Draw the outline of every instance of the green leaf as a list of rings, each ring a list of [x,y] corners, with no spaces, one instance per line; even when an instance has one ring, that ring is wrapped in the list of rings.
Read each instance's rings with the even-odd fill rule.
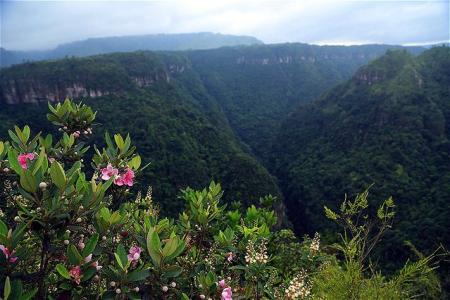
[[[11,292],[11,288],[10,279],[8,275],[5,280],[4,289],[4,300],[7,300]]]
[[[120,150],[123,150],[125,146],[124,141],[121,135],[119,134],[115,134],[114,137],[114,139],[117,145]]]
[[[44,160],[46,160],[45,148],[43,147],[41,147],[41,151],[39,155],[38,159],[34,165],[32,174],[35,175],[36,173],[43,164]],[[46,171],[45,169],[44,172]]]
[[[70,245],[68,248],[67,253],[68,258],[71,265],[79,265],[82,263],[83,259],[82,257],[74,245]]]
[[[33,193],[37,190],[38,186],[36,179],[31,172],[27,171],[23,171],[20,175],[20,183],[23,189],[28,192]]]
[[[22,169],[18,161],[18,155],[17,151],[16,151],[11,148],[10,148],[8,152],[8,161],[11,168],[12,169],[18,174],[22,173]]]
[[[159,268],[161,261],[162,257],[161,256],[161,243],[158,235],[157,232],[155,232],[154,228],[151,228],[148,233],[147,238],[147,249],[155,265]]]
[[[139,168],[141,164],[141,157],[139,155],[135,155],[137,156],[133,157],[129,163],[129,167],[130,167],[135,170],[139,169]]]
[[[82,251],[82,256],[85,257],[87,256],[93,252],[97,244],[99,236],[97,233],[93,235],[86,244],[83,250]]]
[[[123,270],[125,269],[124,265],[123,265],[119,255],[116,253],[114,253],[115,258],[120,268]]]
[[[0,154],[2,154],[4,150],[5,146],[4,148],[4,143],[0,141]]]
[[[127,254],[123,245],[121,244],[117,247],[117,251],[116,252],[119,257],[120,260],[123,267],[125,268],[128,262],[128,259]]]
[[[85,272],[84,270],[81,280],[81,282],[84,282],[90,279],[95,275],[96,271],[97,271],[95,267],[90,267],[92,268],[88,268]]]
[[[178,244],[177,238],[175,237],[171,237],[167,242],[162,251],[163,256],[166,257],[174,253],[177,248]]]
[[[50,175],[53,182],[59,189],[64,189],[66,182],[66,178],[64,170],[60,164],[58,163],[60,162],[55,161],[55,162],[51,164],[50,171]]]
[[[189,300],[189,297],[184,293],[182,293],[182,300]]]
[[[28,140],[30,136],[30,129],[28,125],[26,125],[23,130],[23,133],[25,144],[27,140],[28,142]]]
[[[144,269],[142,270],[136,270],[132,272],[128,275],[128,280],[132,282],[145,280],[149,275],[150,277],[150,272],[148,269]]]
[[[38,290],[38,288],[36,288],[32,290],[21,295],[20,300],[28,300],[33,299]]]
[[[59,263],[56,267],[57,272],[64,278],[66,279],[70,279],[70,275],[67,269],[64,265],[60,264]]]
[[[174,265],[172,266],[170,266],[166,267],[163,273],[166,278],[171,278],[176,277],[180,275],[182,271],[182,268],[178,266]]]
[[[8,231],[7,225],[2,221],[0,219],[0,236],[6,236]]]

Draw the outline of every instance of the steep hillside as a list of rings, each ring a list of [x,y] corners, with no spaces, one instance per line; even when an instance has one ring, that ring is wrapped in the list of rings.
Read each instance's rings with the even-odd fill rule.
[[[30,63],[6,69],[1,72],[1,84],[0,137],[5,137],[7,128],[11,128],[14,123],[29,124],[36,130],[41,130],[48,124],[42,116],[46,109],[46,101],[60,100],[67,96],[77,99],[84,99],[96,110],[102,111],[98,119],[101,131],[129,133],[140,150],[141,154],[152,163],[145,173],[146,183],[159,187],[154,192],[155,198],[161,202],[165,210],[173,213],[185,204],[180,200],[176,200],[179,188],[189,186],[202,187],[212,179],[222,182],[228,195],[227,200],[242,199],[244,204],[254,203],[262,196],[270,193],[281,198],[280,193],[274,180],[260,164],[242,149],[214,101],[207,93],[185,57],[174,54],[156,54],[148,52],[141,53],[104,55],[86,58],[74,58],[53,62],[42,62]],[[94,139],[100,141],[102,137],[95,135]],[[9,106],[5,103],[16,103]]]
[[[291,115],[283,125],[274,148],[273,157],[275,173],[280,180],[285,197],[290,219],[299,233],[330,229],[329,225],[319,218],[324,205],[334,208],[345,193],[351,196],[372,184],[371,193],[380,201],[391,195],[396,202],[398,212],[394,229],[387,237],[380,255],[382,260],[394,261],[406,255],[403,240],[411,240],[421,251],[435,248],[441,243],[448,247],[450,243],[450,206],[448,201],[450,193],[450,49],[446,47],[436,47],[415,58],[404,51],[392,51],[370,64],[359,69],[351,80],[336,87],[309,105],[305,105]]]
[[[281,123],[299,104],[308,102],[335,85],[351,77],[357,68],[382,55],[388,50],[399,47],[386,45],[342,46],[317,46],[297,43],[208,50],[209,51],[192,51],[188,54],[193,66],[197,70],[210,94],[214,96],[222,107],[232,127],[241,139],[252,148],[253,152],[261,159],[266,160],[273,137],[278,130]],[[414,54],[424,50],[418,47],[412,47],[407,49]]]
[[[95,38],[59,45],[55,49],[38,51],[13,51],[1,48],[0,51],[0,67],[8,66],[26,61],[33,61],[47,59],[54,59],[63,58],[66,56],[85,56],[116,52],[125,52],[141,50],[151,50],[155,51],[168,50],[209,49],[230,46],[262,44],[258,39],[248,36],[242,36],[218,34],[205,32],[199,33],[173,34],[160,34]]]

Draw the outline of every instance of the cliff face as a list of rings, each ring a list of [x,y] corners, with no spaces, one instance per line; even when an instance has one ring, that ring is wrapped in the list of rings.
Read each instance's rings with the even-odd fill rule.
[[[156,54],[145,53],[139,62],[141,69],[136,69],[132,67],[136,59],[129,55],[121,54],[104,57],[98,57],[91,59],[68,59],[59,61],[31,63],[15,66],[1,71],[0,82],[0,102],[11,104],[61,101],[67,98],[94,98],[112,94],[118,95],[128,90],[132,89],[149,87],[160,82],[169,83],[171,79],[183,73],[189,67],[185,61],[176,61],[177,58],[154,55]]]

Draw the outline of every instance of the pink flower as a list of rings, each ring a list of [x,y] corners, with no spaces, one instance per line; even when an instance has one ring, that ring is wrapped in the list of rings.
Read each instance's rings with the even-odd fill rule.
[[[92,263],[91,266],[96,268],[97,271],[100,271],[102,268],[103,267],[98,264],[98,261],[96,261]]]
[[[80,136],[80,131],[75,131],[73,134],[74,137],[77,138]]]
[[[78,247],[80,250],[84,249],[85,245],[82,239],[78,242]]]
[[[118,169],[113,168],[111,164],[108,164],[106,168],[104,168],[101,170],[102,176],[101,178],[104,180],[109,180],[111,177],[119,175],[118,174]]]
[[[128,257],[128,261],[130,261],[136,264],[140,257],[140,254],[142,250],[140,247],[136,246],[132,246],[129,251]]]
[[[81,279],[81,271],[80,266],[75,266],[70,269],[69,274],[79,286]]]
[[[0,251],[2,251],[5,256],[6,260],[11,263],[15,263],[17,261],[18,257],[15,256],[15,250],[12,251],[12,253],[10,253],[9,249],[3,245],[0,245]]]
[[[114,183],[115,184],[119,186],[127,185],[128,186],[133,186],[133,180],[135,176],[134,171],[128,168],[124,174],[120,175],[115,178]]]
[[[88,256],[84,258],[84,262],[87,263],[89,263],[92,259],[92,254],[89,254]]]
[[[222,289],[226,287],[226,284],[224,279],[223,279],[221,280],[220,280],[218,284],[219,284],[219,285]]]
[[[35,159],[35,154],[33,153],[23,153],[18,156],[18,161],[20,165],[24,170],[28,168],[27,165],[27,160],[31,160],[30,161]]]
[[[221,296],[221,300],[232,300],[232,292],[231,287],[226,287],[228,288],[223,289]]]
[[[233,253],[232,252],[228,252],[226,255],[227,260],[228,262],[232,262],[233,258]]]

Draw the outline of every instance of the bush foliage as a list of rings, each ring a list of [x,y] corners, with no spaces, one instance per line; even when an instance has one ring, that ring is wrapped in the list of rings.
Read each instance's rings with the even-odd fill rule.
[[[184,189],[177,200],[185,203],[185,209],[177,219],[168,219],[152,199],[152,190],[134,194],[131,189],[139,179],[145,166],[128,136],[105,134],[105,148],[99,149],[94,145],[94,156],[87,159],[88,144],[96,114],[90,107],[67,100],[63,104],[49,105],[48,120],[58,127],[61,137],[56,142],[51,135],[33,134],[28,126],[9,131],[10,141],[0,143],[0,179],[3,186],[0,205],[0,288],[3,299],[267,299],[405,299],[417,297],[439,297],[440,286],[433,272],[434,257],[420,257],[414,262],[408,262],[395,276],[388,278],[379,273],[370,261],[370,252],[384,232],[390,228],[395,206],[392,198],[383,202],[373,217],[366,212],[368,207],[367,190],[352,201],[346,199],[337,213],[325,207],[326,216],[344,227],[340,244],[325,246],[320,244],[320,235],[298,239],[290,229],[276,229],[277,217],[272,208],[277,199],[269,195],[260,199],[260,205],[243,208],[237,203],[227,207],[221,203],[223,193],[220,185],[213,182],[204,190]]]

